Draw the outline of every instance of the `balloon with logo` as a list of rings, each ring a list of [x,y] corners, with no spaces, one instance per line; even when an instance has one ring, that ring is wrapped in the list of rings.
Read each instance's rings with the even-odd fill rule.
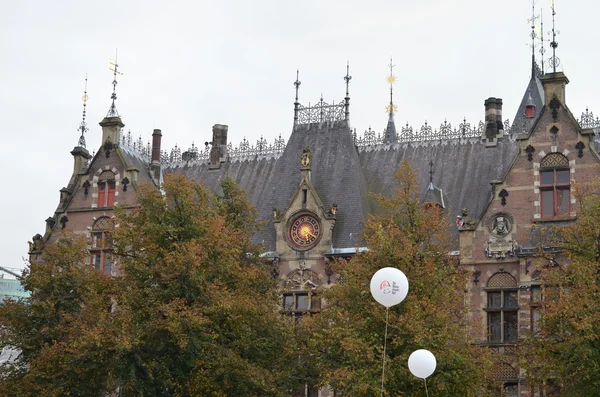
[[[408,362],[408,366],[411,373],[415,376],[419,378],[425,379],[431,375],[432,375],[435,370],[436,366],[436,359],[434,355],[429,351],[424,349],[420,349],[413,352],[409,357]]]
[[[403,272],[398,269],[391,267],[386,267],[377,271],[373,276],[370,283],[370,290],[373,297],[377,302],[388,308],[400,303],[406,298],[409,287],[408,281]]]

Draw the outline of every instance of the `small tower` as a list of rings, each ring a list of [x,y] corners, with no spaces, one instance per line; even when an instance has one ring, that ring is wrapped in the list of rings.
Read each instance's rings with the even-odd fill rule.
[[[386,112],[388,113],[388,122],[386,127],[384,139],[384,143],[388,143],[397,142],[398,138],[395,125],[394,114],[397,110],[397,106],[393,102],[393,87],[396,79],[393,73],[393,67],[392,58],[390,58],[390,73],[387,80],[390,85],[390,100],[389,104],[386,108]]]
[[[102,141],[103,149],[108,155],[111,149],[119,142],[121,128],[125,127],[116,108],[115,102],[117,98],[116,92],[117,80],[117,75],[121,74],[123,73],[118,72],[117,56],[114,61],[109,63],[109,68],[113,73],[113,91],[111,96],[112,102],[106,117],[99,123],[102,128]]]
[[[71,152],[74,158],[74,174],[80,172],[83,168],[87,160],[88,160],[92,157],[86,148],[85,136],[84,136],[88,129],[86,122],[86,109],[88,97],[87,92],[87,76],[86,74],[85,83],[84,94],[82,98],[83,104],[82,120],[79,126],[78,130],[81,134],[78,141],[77,145]]]

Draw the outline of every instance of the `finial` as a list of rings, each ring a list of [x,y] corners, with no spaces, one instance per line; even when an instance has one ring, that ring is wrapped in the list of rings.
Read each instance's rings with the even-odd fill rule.
[[[113,71],[113,83],[112,81],[113,88],[113,92],[111,96],[112,102],[111,106],[106,117],[120,117],[116,108],[115,102],[117,98],[116,92],[117,80],[117,75],[122,75],[122,73],[118,71],[118,65],[117,61],[118,55],[118,51],[117,49],[114,61],[109,59],[109,70]]]
[[[299,69],[297,69],[297,77],[295,83],[294,81],[295,91],[295,101],[298,102],[298,91],[300,84],[301,86],[301,81],[299,81]]]
[[[347,72],[345,77],[344,75],[344,79],[346,83],[346,97],[350,96],[349,95],[349,83],[352,78],[353,77],[349,75],[349,61],[347,61]]]
[[[386,108],[386,112],[391,116],[389,117],[393,117],[394,113],[397,112],[397,107],[393,102],[393,86],[396,80],[396,78],[393,74],[393,68],[395,65],[394,66],[392,62],[393,62],[391,57],[389,66],[390,68],[390,73],[387,79],[387,80],[390,85],[390,102],[388,106]]]
[[[80,124],[78,129],[81,133],[81,137],[80,135],[78,142],[78,146],[81,147],[85,148],[86,146],[84,134],[88,131],[88,128],[86,122],[86,108],[88,99],[87,90],[87,74],[86,72],[85,83],[84,94],[82,97],[83,105],[82,120]]]
[[[536,0],[531,0],[532,8],[532,16],[528,21],[531,26],[531,32],[530,34],[531,38],[532,60],[532,78],[534,78],[536,69],[535,60],[535,39],[537,38],[536,27],[536,20],[538,17],[535,13],[535,6]]]
[[[430,168],[429,172],[430,178],[429,183],[430,181],[430,187],[432,187],[433,179],[433,166],[434,164],[432,160],[431,160],[429,164]]]
[[[298,90],[301,83],[299,80],[299,69],[297,69],[297,74],[296,81],[293,83],[295,87],[295,92],[294,113],[294,126],[297,125],[298,121],[299,109],[298,94]]]
[[[555,16],[556,14],[555,9],[554,0],[552,0],[551,4],[552,16],[552,32],[551,30],[552,37],[552,41],[549,43],[552,49],[552,53],[551,64],[553,69],[553,73],[556,73],[556,69],[560,66],[560,60],[556,56],[556,49],[558,46],[556,39],[556,35],[561,32],[555,30]]]
[[[346,93],[344,107],[345,105],[345,120],[348,121],[349,119],[349,103],[350,99],[349,94],[349,83],[352,78],[353,77],[349,75],[349,61],[347,61],[347,72],[345,77],[344,75],[344,79],[346,83]]]

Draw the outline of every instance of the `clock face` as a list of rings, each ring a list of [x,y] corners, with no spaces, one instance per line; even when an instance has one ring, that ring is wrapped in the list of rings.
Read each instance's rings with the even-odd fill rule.
[[[321,226],[319,221],[313,216],[305,214],[295,217],[290,226],[290,239],[293,244],[294,248],[305,249],[312,248],[319,240],[321,236]]]

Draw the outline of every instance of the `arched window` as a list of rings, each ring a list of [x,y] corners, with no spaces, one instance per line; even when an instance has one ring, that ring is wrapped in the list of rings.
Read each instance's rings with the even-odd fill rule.
[[[518,301],[518,292],[517,283],[513,276],[505,272],[500,272],[495,274],[489,279],[486,290],[487,292],[487,305],[488,333],[488,342],[495,343],[514,343],[517,341],[518,319],[518,312],[519,308]]]
[[[492,368],[491,375],[492,379],[499,384],[500,388],[500,394],[504,397],[518,397],[518,374],[516,370],[510,365],[506,363],[499,362],[494,364]]]
[[[570,172],[568,159],[563,155],[559,153],[551,153],[544,157],[540,164],[540,196],[541,218],[549,218],[557,216],[568,216],[570,212]]]
[[[93,223],[91,234],[91,247],[90,251],[91,259],[91,265],[93,265],[95,269],[100,271],[106,275],[111,275],[113,262],[112,257],[112,239],[110,235],[110,231],[113,226],[113,221],[108,217],[100,217]]]
[[[106,170],[101,173],[98,179],[98,208],[111,207],[114,205],[116,185],[115,176],[113,172]]]

